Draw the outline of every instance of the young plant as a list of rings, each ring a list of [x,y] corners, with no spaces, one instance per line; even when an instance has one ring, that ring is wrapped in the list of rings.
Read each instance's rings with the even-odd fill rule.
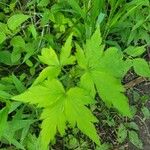
[[[77,126],[81,131],[85,134],[98,145],[100,145],[99,137],[93,124],[99,121],[96,118],[92,113],[88,106],[95,102],[96,92],[98,95],[105,103],[109,107],[113,107],[117,109],[121,114],[125,116],[132,117],[127,97],[124,95],[125,89],[121,82],[122,79],[130,68],[134,66],[137,73],[141,75],[144,73],[146,76],[150,77],[150,72],[149,68],[137,69],[139,64],[143,62],[135,63],[139,60],[130,59],[130,58],[125,59],[123,53],[117,49],[113,47],[109,48],[104,51],[104,45],[102,45],[102,39],[100,33],[99,27],[98,26],[95,32],[90,39],[88,39],[82,49],[77,43],[75,56],[71,54],[72,44],[72,35],[70,35],[61,50],[60,55],[57,55],[55,51],[51,48],[46,48],[42,49],[41,57],[39,56],[40,61],[48,65],[40,74],[37,78],[33,84],[28,90],[21,94],[17,96],[12,97],[13,100],[19,101],[32,104],[36,104],[38,108],[39,107],[44,108],[40,119],[44,121],[42,121],[40,137],[40,143],[43,150],[47,149],[49,144],[54,138],[57,132],[58,131],[63,137],[68,126],[73,128]],[[79,81],[77,80],[73,87],[68,86],[64,85],[63,80],[63,75],[65,71],[66,65],[70,70],[74,68],[74,70],[78,72]],[[148,65],[145,61],[146,65]]]

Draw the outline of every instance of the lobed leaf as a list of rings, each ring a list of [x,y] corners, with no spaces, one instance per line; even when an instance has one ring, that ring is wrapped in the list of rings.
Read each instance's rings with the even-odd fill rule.
[[[96,130],[93,124],[94,123],[98,121],[94,115],[91,112],[85,105],[87,105],[91,103],[93,103],[93,99],[89,95],[84,89],[78,87],[72,88],[65,92],[64,88],[60,81],[59,81],[55,79],[51,80],[46,80],[42,85],[34,86],[30,88],[25,92],[17,96],[11,98],[14,100],[31,103],[32,104],[38,104],[39,107],[43,107],[44,108],[42,113],[41,118],[43,121],[41,126],[42,130],[40,135],[41,141],[41,145],[46,149],[47,145],[48,147],[49,142],[53,140],[58,130],[61,135],[64,135],[66,127],[66,121],[67,123],[68,121],[73,128],[76,124],[81,131],[92,139],[96,144],[100,144],[99,140],[99,136],[97,135]]]

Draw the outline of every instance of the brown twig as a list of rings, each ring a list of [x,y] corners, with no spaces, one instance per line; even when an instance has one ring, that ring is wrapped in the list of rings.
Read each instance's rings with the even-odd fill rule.
[[[124,85],[126,89],[132,88],[133,87],[147,80],[146,79],[146,78],[143,77],[139,77],[129,82]]]

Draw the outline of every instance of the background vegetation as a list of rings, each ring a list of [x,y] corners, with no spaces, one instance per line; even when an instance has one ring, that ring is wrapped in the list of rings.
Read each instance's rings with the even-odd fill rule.
[[[122,150],[135,150],[139,149],[148,150],[150,146],[150,112],[149,108],[150,90],[150,70],[149,66],[150,56],[150,52],[149,48],[150,42],[150,4],[149,0],[50,0],[0,0],[0,102],[0,146],[1,150],[43,150],[48,149],[61,150],[113,150],[117,149]],[[67,90],[71,89],[68,95],[73,99],[72,103],[74,107],[67,107],[68,112],[67,121],[71,124],[64,125],[61,119],[60,129],[56,123],[59,132],[55,133],[55,129],[49,132],[49,125],[55,123],[59,115],[56,111],[53,119],[42,125],[48,113],[36,105],[41,106],[46,110],[48,104],[46,99],[53,101],[54,97],[49,97],[40,89],[34,92],[33,87],[39,84],[41,85],[46,84],[51,90],[51,95],[56,96],[62,90],[62,86]],[[92,67],[92,84],[90,78],[83,79],[86,68],[87,62],[89,60],[89,66]],[[42,128],[46,134],[46,139],[52,139],[47,143],[41,145],[41,132]],[[86,89],[91,97],[87,100],[83,100],[88,94],[76,88]],[[74,115],[73,120],[69,114],[73,115],[74,108],[77,108],[74,114],[79,110],[79,115]],[[57,66],[56,63],[61,64],[61,69],[49,68],[52,66]],[[129,103],[125,100],[123,93],[128,97]],[[121,100],[116,103],[112,99],[118,99]],[[49,81],[52,78],[57,78],[58,80]],[[102,74],[96,74],[99,70]],[[92,97],[93,101],[88,100]],[[60,117],[63,118],[61,112]],[[65,128],[65,133],[62,132]]]

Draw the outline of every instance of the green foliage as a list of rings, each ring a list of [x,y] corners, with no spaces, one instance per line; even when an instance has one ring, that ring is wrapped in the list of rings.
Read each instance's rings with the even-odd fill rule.
[[[76,53],[76,58],[80,69],[84,70],[79,83],[79,87],[74,85],[74,87],[66,87],[66,91],[60,81],[56,79],[65,65],[74,65],[75,60],[75,56],[71,56],[71,50],[72,48],[71,43],[72,35],[68,38],[61,50],[59,58],[55,51],[51,48],[46,48],[42,49],[41,57],[39,56],[40,61],[47,65],[48,65],[40,74],[36,80],[31,88],[22,94],[14,97],[11,99],[32,104],[36,104],[44,109],[41,115],[41,119],[43,120],[41,127],[42,130],[40,135],[42,147],[46,149],[49,142],[53,140],[57,131],[63,136],[65,132],[67,121],[73,128],[77,123],[77,127],[97,144],[99,145],[99,139],[95,129],[92,123],[98,122],[97,120],[86,106],[94,102],[96,91],[107,106],[116,108],[119,112],[125,116],[131,117],[131,114],[128,102],[128,100],[124,94],[125,90],[122,84],[121,85],[121,80],[132,65],[129,60],[123,60],[123,53],[118,51],[116,48],[110,48],[104,51],[104,47],[105,46],[101,45],[102,40],[100,35],[99,26],[90,39],[87,40],[84,46],[84,50],[78,45],[76,45],[77,50]],[[126,130],[120,127],[118,138],[119,142],[123,142],[127,135]],[[138,58],[132,60],[134,63]],[[136,69],[134,70],[139,74]],[[133,63],[134,68],[136,66]],[[84,119],[84,124],[82,122]]]
[[[149,65],[145,60],[140,58],[137,58],[133,60],[133,66],[135,71],[138,75],[146,77],[150,77],[150,69]]]
[[[16,14],[12,16],[8,19],[7,24],[9,28],[10,29],[14,31],[16,28],[17,30],[17,26],[18,27],[30,17],[28,15],[20,14]]]
[[[127,137],[127,129],[126,128],[122,123],[119,127],[117,134],[117,138],[118,136],[117,141],[120,143],[124,142]]]
[[[4,40],[5,42],[6,36],[2,31],[0,34],[0,45]]]
[[[141,149],[143,149],[143,144],[138,135],[137,132],[139,129],[138,125],[134,122],[129,122],[131,123],[126,123],[125,125],[121,124],[120,125],[117,132],[117,141],[120,143],[126,142],[125,141],[127,138],[128,137],[130,142],[138,148]]]
[[[26,149],[33,150],[64,149],[73,149],[77,150],[86,149],[100,150],[119,149],[125,149],[129,142],[137,148],[141,149],[145,148],[139,136],[141,131],[140,124],[145,124],[146,135],[149,131],[145,121],[150,118],[150,112],[147,106],[149,98],[149,84],[143,84],[149,82],[150,74],[149,56],[150,32],[150,5],[149,0],[130,0],[126,1],[122,0],[64,0],[53,1],[43,0],[25,0],[21,1],[15,0],[0,0],[0,7],[0,90],[0,143],[1,141],[0,149]],[[137,78],[134,83],[128,88],[128,82],[132,83],[132,79]],[[139,86],[135,85],[142,80]],[[137,119],[141,122],[139,125]]]
[[[66,127],[66,122],[69,122],[72,127],[75,127],[76,123],[79,129],[84,133],[90,137],[93,141],[99,145],[99,138],[94,127],[92,123],[97,122],[97,119],[92,115],[91,111],[84,106],[93,102],[93,101],[84,90],[77,87],[76,87],[69,89],[66,93],[62,85],[58,80],[55,79],[50,81],[48,80],[45,81],[43,86],[36,86],[32,87],[27,91],[24,93],[18,96],[13,97],[14,100],[17,100],[25,102],[29,102],[32,104],[38,104],[39,107],[44,107],[41,117],[43,120],[41,127],[42,128],[41,135],[41,142],[43,149],[46,148],[49,143],[49,142],[53,140],[56,133],[57,129],[61,135],[64,135]],[[84,123],[83,121],[84,118]]]
[[[116,108],[122,113],[122,114],[131,117],[131,116],[127,99],[122,93],[124,92],[124,88],[121,84],[121,80],[116,78],[122,78],[123,76],[129,68],[130,66],[127,68],[126,62],[122,60],[123,56],[119,53],[117,49],[113,48],[106,50],[106,52],[103,52],[103,46],[100,46],[100,42],[101,40],[98,28],[89,41],[86,42],[84,53],[79,47],[77,50],[77,60],[79,64],[79,65],[82,69],[83,63],[80,59],[84,60],[85,58],[85,65],[84,63],[85,69],[85,73],[81,79],[81,85],[85,87],[88,91],[94,90],[94,85],[95,85],[99,95],[108,106],[114,105],[112,106]],[[82,81],[85,76],[89,77],[89,81],[90,81],[88,86],[84,85],[84,83],[88,84],[87,83]],[[117,66],[120,66],[122,68],[118,70]],[[80,54],[84,54],[82,58]],[[117,56],[120,59],[116,59]],[[113,66],[112,62],[114,62]],[[87,89],[88,87],[91,89]]]
[[[83,51],[79,45],[77,45],[77,49],[76,56],[79,67],[85,70],[81,78],[81,82],[80,84],[81,88],[76,86],[65,90],[61,82],[55,78],[60,74],[62,67],[66,65],[70,65],[74,64],[74,56],[71,56],[71,40],[72,36],[69,36],[65,44],[62,48],[59,59],[56,53],[52,48],[43,48],[41,56],[38,57],[43,63],[49,66],[42,71],[39,76],[34,83],[34,84],[29,90],[22,94],[11,98],[14,100],[36,104],[40,107],[44,108],[40,118],[43,120],[41,127],[41,140],[42,148],[45,144],[45,150],[49,142],[53,140],[55,135],[57,131],[63,136],[65,132],[66,126],[66,122],[69,122],[72,127],[75,127],[75,123],[80,130],[91,138],[95,143],[99,144],[98,136],[94,127],[92,123],[97,122],[95,118],[87,108],[85,105],[93,103],[92,97],[94,98],[97,90],[99,95],[102,99],[109,107],[113,104],[113,107],[117,108],[119,112],[126,116],[131,117],[131,114],[127,98],[122,94],[125,90],[121,84],[121,80],[131,66],[130,64],[123,60],[123,53],[118,51],[116,48],[109,48],[106,52],[101,44],[101,38],[99,28],[97,29],[90,39],[88,40],[84,46],[84,50]],[[120,142],[126,138],[126,133],[122,134],[120,130],[119,134]],[[119,72],[118,70],[118,66],[121,66]],[[90,90],[91,92],[89,95],[87,94]],[[110,65],[113,60],[114,64]],[[82,121],[84,118],[84,126]],[[136,62],[136,59],[132,61]]]
[[[143,149],[143,145],[141,141],[138,136],[138,134],[134,131],[130,131],[129,134],[129,139],[133,145],[134,144],[137,148],[142,149]]]
[[[6,127],[7,122],[7,118],[8,116],[7,117],[8,112],[8,108],[6,107],[4,108],[0,111],[0,119],[1,117],[0,124],[1,128],[0,129],[0,140]]]
[[[135,46],[129,46],[128,48],[123,51],[128,54],[128,55],[133,57],[137,57],[141,55],[146,51],[145,46],[133,47]]]
[[[143,113],[145,119],[149,119],[150,117],[150,111],[147,107],[143,107],[142,109],[142,113]]]

